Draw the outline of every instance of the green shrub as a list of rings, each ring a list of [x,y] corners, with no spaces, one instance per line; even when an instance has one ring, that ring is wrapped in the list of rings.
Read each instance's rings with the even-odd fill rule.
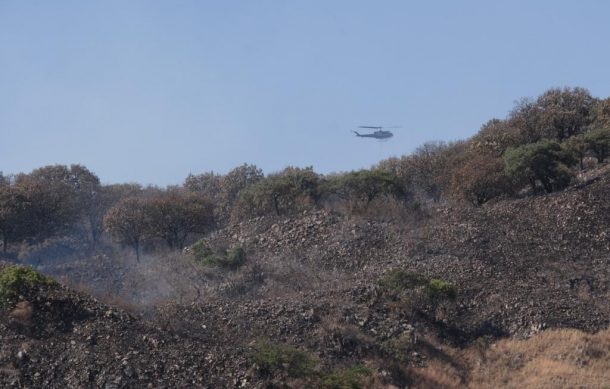
[[[27,266],[14,265],[6,268],[0,273],[0,306],[6,306],[10,304],[12,300],[16,299],[19,295],[24,294],[30,289],[42,285],[50,285],[55,283],[54,280],[39,273],[32,268]]]
[[[236,269],[242,266],[246,261],[246,252],[242,247],[238,246],[233,248],[224,254],[215,253],[203,238],[191,246],[191,251],[196,260],[207,266],[212,266],[231,269]]]
[[[213,251],[205,239],[201,239],[190,247],[190,252],[192,253],[196,260],[200,261],[204,261],[206,257],[213,254]]]
[[[543,190],[548,193],[565,188],[569,185],[573,174],[567,167],[575,163],[572,155],[561,148],[557,142],[547,140],[543,140],[538,142],[529,144],[515,148],[510,148],[504,153],[505,169],[507,175],[517,187],[522,187],[529,184],[535,192],[539,181],[542,186]]]
[[[316,358],[309,353],[285,344],[275,343],[264,339],[256,342],[251,358],[253,362],[257,365],[259,372],[266,374],[270,374],[277,371],[284,371],[290,376],[296,378],[306,378],[316,375],[315,369],[317,362]]]
[[[588,148],[591,152],[597,159],[598,163],[602,163],[610,154],[610,129],[606,128],[598,128],[590,131],[584,135],[584,140]]]
[[[455,299],[457,295],[457,287],[451,283],[440,279],[431,279],[426,285],[426,292],[429,297],[434,300],[447,299]]]
[[[241,247],[237,246],[228,251],[224,265],[224,267],[235,268],[241,267],[245,263],[246,259],[246,254],[245,250]]]
[[[375,199],[382,198],[392,198],[403,201],[408,200],[412,198],[411,193],[405,190],[396,174],[388,171],[378,170],[359,170],[326,177],[322,182],[320,186],[321,195],[325,197],[335,196],[351,204],[353,209],[362,208],[367,208]]]
[[[371,370],[363,366],[359,365],[344,370],[334,371],[326,375],[322,379],[321,388],[326,389],[359,389],[364,387],[363,380],[371,374]]]
[[[385,275],[382,279],[380,283],[383,287],[394,291],[399,292],[410,289],[420,286],[425,285],[427,281],[425,277],[416,273],[400,269],[394,269]]]

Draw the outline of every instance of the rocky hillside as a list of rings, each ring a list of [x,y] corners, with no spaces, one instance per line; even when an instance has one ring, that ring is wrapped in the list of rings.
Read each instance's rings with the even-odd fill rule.
[[[267,387],[281,384],[290,387],[495,387],[497,376],[479,374],[487,363],[497,369],[494,345],[502,338],[520,339],[527,343],[560,328],[573,328],[591,333],[609,328],[610,316],[610,173],[600,170],[582,184],[554,194],[490,203],[478,208],[430,208],[404,220],[368,220],[325,211],[312,211],[286,218],[261,217],[222,229],[204,238],[208,246],[217,251],[239,245],[246,249],[247,261],[239,270],[210,269],[196,262],[191,252],[160,258],[144,258],[142,262],[100,255],[69,263],[44,263],[41,269],[72,285],[94,285],[95,290],[107,289],[104,303],[60,285],[34,285],[3,309],[0,324],[0,387]],[[605,350],[594,351],[589,340],[583,341],[581,364],[610,367],[610,357]],[[597,381],[610,387],[610,378],[595,371]],[[143,297],[142,289],[159,292],[156,300]],[[553,378],[555,385],[569,387],[569,381]]]

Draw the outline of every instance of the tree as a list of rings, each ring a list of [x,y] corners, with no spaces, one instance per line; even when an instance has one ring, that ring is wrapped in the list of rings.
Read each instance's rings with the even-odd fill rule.
[[[481,127],[479,131],[472,139],[471,144],[475,147],[483,152],[492,153],[500,155],[509,147],[519,146],[520,142],[520,138],[519,129],[517,128],[509,121],[497,119],[491,119]]]
[[[477,207],[494,198],[511,192],[510,181],[504,170],[505,166],[502,158],[475,148],[464,155],[458,166],[453,172],[450,188],[451,197],[457,200],[469,202]]]
[[[190,233],[203,233],[208,231],[213,225],[214,220],[213,215],[213,205],[208,199],[199,194],[174,191],[149,199],[147,208],[149,213],[149,218],[151,233],[164,239],[170,248],[179,249],[183,248],[186,240]]]
[[[147,200],[136,197],[126,198],[121,200],[107,212],[104,218],[104,228],[120,243],[131,247],[135,250],[138,263],[140,258],[140,250],[143,240],[149,236],[150,232],[150,225]]]
[[[34,170],[27,176],[29,179],[42,184],[49,192],[53,194],[62,201],[61,208],[67,219],[69,214],[72,223],[79,221],[84,222],[87,226],[93,243],[97,243],[102,227],[99,218],[96,219],[96,207],[100,200],[100,193],[101,187],[99,178],[93,173],[85,167],[81,165],[74,164],[69,167],[65,165],[54,165],[42,167]]]
[[[593,116],[594,118],[592,128],[610,128],[610,97],[605,99],[597,101],[593,109]]]
[[[374,200],[381,197],[388,197],[405,200],[411,197],[409,193],[402,186],[397,176],[390,172],[379,170],[360,170],[329,177],[326,177],[321,186],[321,191],[326,195],[335,195],[341,199],[352,203],[353,208],[366,207]]]
[[[7,254],[8,245],[9,243],[18,239],[20,235],[20,224],[23,220],[23,216],[21,213],[23,204],[13,187],[7,184],[5,185],[0,185],[0,234],[2,237],[3,249],[3,253]]]
[[[515,148],[510,148],[505,152],[504,157],[507,175],[511,178],[517,187],[530,183],[532,190],[536,191],[538,181],[542,186],[543,190],[548,193],[565,188],[569,185],[572,174],[568,167],[575,162],[572,157],[562,149],[558,142],[546,140],[544,140]]]
[[[552,139],[560,141],[588,130],[592,123],[595,100],[585,88],[554,88],[545,92],[534,101],[527,99],[522,99],[509,114],[509,126],[520,129],[521,144],[537,142],[542,139]]]
[[[238,197],[240,192],[246,188],[258,182],[264,178],[263,171],[254,165],[243,164],[243,165],[233,169],[223,177],[220,184],[224,199],[228,204],[232,204]]]
[[[467,142],[455,142],[451,143],[439,142],[428,142],[417,148],[413,154],[399,158],[401,159],[393,158],[380,162],[375,169],[385,171],[394,174],[403,188],[408,188],[418,194],[435,202],[440,201],[444,190],[448,187],[450,180],[449,168],[453,165],[453,161],[463,153],[467,146]]]
[[[270,175],[254,184],[242,191],[238,203],[235,213],[239,216],[245,216],[262,215],[272,213],[278,215],[297,212],[310,207],[316,203],[318,196],[318,188],[319,176],[314,172],[312,167],[302,168],[288,167],[278,173]]]
[[[587,155],[589,149],[589,145],[585,138],[586,134],[581,134],[570,137],[561,144],[565,151],[570,154],[574,160],[578,161],[579,169],[582,171],[584,168],[584,159]]]
[[[200,193],[211,199],[218,199],[221,192],[221,186],[222,176],[214,173],[213,171],[197,175],[189,174],[185,180],[183,186],[188,190],[192,192]]]
[[[610,154],[610,129],[606,128],[599,128],[589,132],[584,135],[584,140],[588,148],[597,159],[598,163],[602,163]]]

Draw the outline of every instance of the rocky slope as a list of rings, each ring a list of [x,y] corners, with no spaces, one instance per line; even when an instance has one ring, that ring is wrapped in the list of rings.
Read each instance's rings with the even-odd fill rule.
[[[328,387],[336,377],[348,383],[344,372],[355,366],[367,366],[367,374],[357,379],[361,386],[378,387],[430,386],[476,386],[469,374],[471,359],[459,359],[455,350],[485,347],[503,337],[525,339],[544,330],[569,327],[591,332],[606,329],[610,323],[610,174],[602,171],[586,183],[552,195],[496,202],[477,209],[437,207],[406,220],[383,221],[349,217],[326,211],[315,211],[284,218],[262,217],[231,226],[207,236],[208,245],[218,250],[237,245],[243,246],[249,256],[245,266],[236,271],[207,269],[193,263],[190,254],[145,259],[142,264],[100,255],[71,263],[45,263],[43,270],[73,284],[95,284],[97,289],[116,290],[128,312],[58,285],[36,287],[21,297],[21,305],[3,308],[0,323],[0,387],[262,387],[282,383],[294,387]],[[313,374],[295,377],[282,366],[267,371],[254,363],[257,344],[264,338],[302,350],[316,360]],[[432,298],[427,283],[431,278],[450,282],[458,288],[456,298]],[[420,374],[429,366],[440,362],[453,366],[455,372],[448,381]],[[133,303],[143,302],[142,284],[152,291],[163,289],[163,303],[133,308]],[[389,282],[398,274],[408,278],[407,284]],[[602,353],[596,363],[610,363]]]

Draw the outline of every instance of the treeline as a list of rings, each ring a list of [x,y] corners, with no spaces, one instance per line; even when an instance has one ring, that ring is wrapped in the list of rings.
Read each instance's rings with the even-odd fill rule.
[[[349,212],[357,212],[371,207],[377,201],[404,203],[411,199],[410,192],[403,188],[394,174],[377,170],[365,170],[336,175],[324,176],[315,173],[312,168],[287,168],[280,172],[265,176],[257,166],[244,164],[223,175],[209,173],[188,176],[183,185],[165,188],[143,187],[137,184],[102,185],[97,175],[80,165],[58,165],[39,168],[30,173],[11,176],[0,175],[0,234],[4,254],[12,244],[36,244],[49,239],[71,236],[94,248],[106,237],[132,248],[139,260],[143,246],[156,247],[161,243],[171,249],[182,249],[191,237],[197,237],[228,223],[263,215],[285,215],[309,209],[340,204]]]
[[[213,204],[203,196],[192,193],[180,187],[163,189],[130,184],[101,185],[98,177],[82,165],[54,165],[37,169],[28,174],[9,176],[0,175],[0,234],[3,252],[6,254],[11,244],[36,244],[51,238],[74,237],[90,248],[95,248],[104,237],[105,233],[134,248],[139,257],[141,242],[155,240],[164,242],[171,248],[181,248],[190,233],[205,233],[214,227]]]
[[[494,198],[550,192],[562,189],[569,185],[577,173],[589,164],[603,163],[610,155],[610,99],[595,99],[583,88],[550,89],[535,100],[524,99],[518,103],[505,119],[491,119],[471,139],[450,143],[432,142],[422,145],[411,155],[385,160],[370,169],[322,176],[310,168],[289,167],[266,176],[257,166],[244,164],[223,175],[210,172],[188,176],[182,185],[168,188],[144,187],[137,184],[102,185],[96,175],[83,166],[46,166],[25,174],[5,176],[0,173],[0,235],[5,254],[12,244],[23,243],[34,244],[50,238],[73,236],[94,248],[106,236],[133,248],[138,257],[143,246],[156,247],[162,244],[172,249],[181,249],[191,238],[227,224],[262,215],[287,215],[317,208],[330,208],[349,213],[375,213],[391,207],[408,211],[428,202],[470,203],[478,206]]]
[[[427,143],[410,155],[383,161],[375,168],[395,173],[402,185],[414,191],[421,200],[464,202],[480,205],[494,198],[557,191],[569,185],[577,173],[585,168],[585,163],[603,163],[610,153],[610,98],[596,99],[584,88],[554,88],[535,99],[524,99],[517,103],[506,119],[493,119],[484,124],[476,135],[467,140],[450,143],[439,142]]]

